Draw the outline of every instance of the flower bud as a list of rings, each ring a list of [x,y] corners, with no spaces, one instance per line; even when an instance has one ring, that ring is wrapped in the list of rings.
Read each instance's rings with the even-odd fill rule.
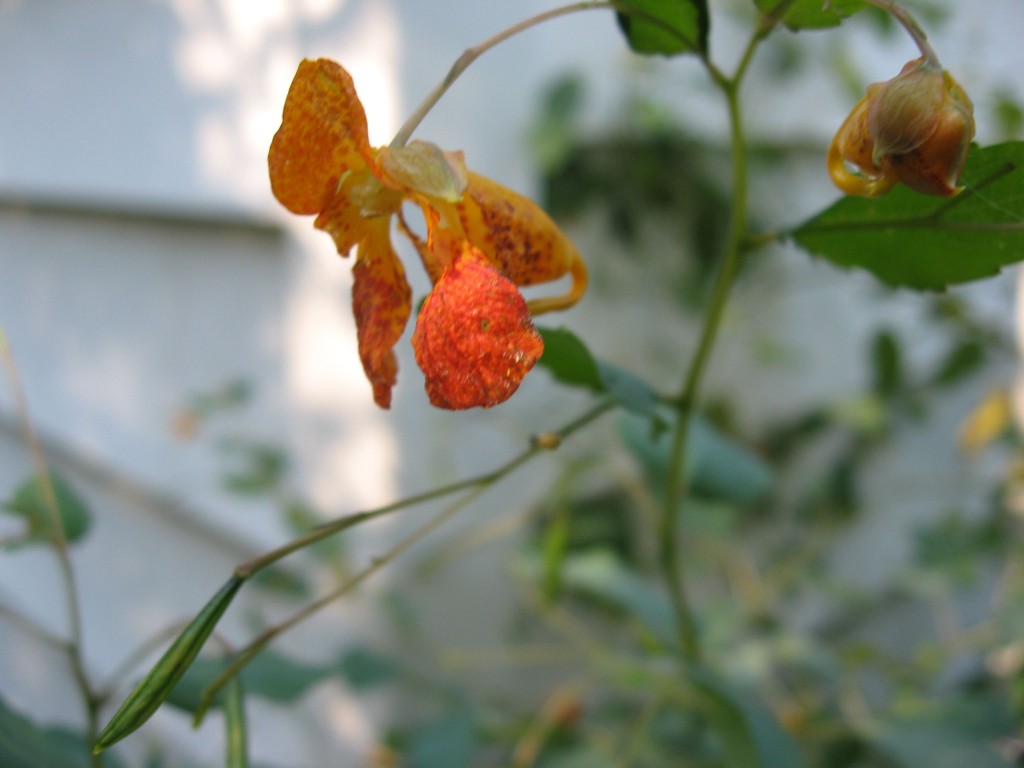
[[[866,96],[856,107],[838,131],[829,149],[828,163],[833,182],[847,194],[875,197],[885,194],[897,183],[902,183],[921,193],[948,197],[959,192],[958,183],[975,130],[972,102],[950,74],[922,57],[907,64],[898,76],[888,82],[869,85]]]

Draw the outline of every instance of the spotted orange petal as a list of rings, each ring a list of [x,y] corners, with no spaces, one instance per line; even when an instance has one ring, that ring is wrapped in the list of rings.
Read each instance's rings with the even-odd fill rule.
[[[345,178],[337,192],[315,219],[314,226],[327,232],[332,237],[339,253],[344,256],[365,237],[371,220],[381,218],[390,219],[391,215],[400,210],[402,193],[383,186],[367,166],[350,174]]]
[[[511,280],[505,277],[478,251],[467,243],[465,251],[443,273],[421,308],[412,340],[417,362],[426,375],[426,389],[430,402],[437,407],[455,410],[493,406],[510,398],[543,353],[543,341],[532,325],[527,304]]]
[[[567,274],[572,274],[573,283],[567,295],[532,301],[529,308],[534,314],[555,309],[568,308],[582,297],[587,284],[587,271],[580,255],[570,240],[538,205],[531,200],[481,175],[469,172],[467,185],[462,202],[456,204],[462,227],[468,240],[485,254],[489,262],[517,286],[527,286],[553,281]]]
[[[353,271],[353,308],[357,329],[359,353],[367,377],[372,384],[375,403],[382,408],[390,408],[391,390],[397,379],[397,361],[392,350],[403,332],[411,312],[411,293],[404,270],[391,245],[389,233],[390,218],[384,217],[371,220],[367,225],[367,235],[359,245],[356,262]]]
[[[365,113],[356,93],[351,77],[339,64],[326,59],[306,60],[300,63],[285,101],[281,126],[273,138],[268,157],[272,191],[280,203],[295,214],[315,214],[324,209],[336,192],[338,182],[348,172],[372,163]]]

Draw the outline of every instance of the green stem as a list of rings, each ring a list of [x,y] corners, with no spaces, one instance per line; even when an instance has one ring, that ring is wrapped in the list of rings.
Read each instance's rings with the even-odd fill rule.
[[[234,572],[239,578],[248,579],[272,564],[297,551],[348,528],[397,511],[451,495],[460,491],[493,484],[544,451],[556,448],[561,441],[615,407],[614,401],[604,401],[554,432],[542,435],[533,440],[528,448],[502,465],[490,471],[399,500],[378,508],[340,517],[317,527],[303,535],[282,546],[257,556],[236,566]]]
[[[777,22],[777,17],[771,16],[758,27],[732,78],[725,77],[717,69],[709,68],[713,80],[723,92],[727,102],[730,127],[732,164],[732,206],[724,255],[713,289],[696,350],[690,363],[676,401],[678,416],[673,432],[663,512],[659,532],[659,558],[675,617],[679,647],[684,658],[691,662],[700,662],[702,654],[699,636],[688,601],[683,568],[680,560],[679,521],[687,490],[686,466],[688,457],[688,435],[700,388],[717,336],[730,293],[742,264],[748,224],[748,156],[739,95],[739,88],[757,46]]]
[[[41,642],[62,653],[67,653],[70,645],[68,641],[52,633],[47,629],[29,617],[12,607],[0,604],[0,615],[38,642]]]
[[[411,497],[387,506],[338,519],[318,528],[286,545],[246,562],[235,569],[235,577],[247,579],[272,563],[301,548],[351,526],[390,512],[464,490],[469,491],[436,517],[429,521],[332,591],[301,609],[284,621],[265,630],[239,652],[217,678],[204,689],[200,706],[195,715],[196,724],[201,720],[221,689],[265,647],[276,638],[349,592],[468,505],[492,486],[539,454],[559,447],[562,441],[616,407],[613,400],[604,400],[556,431],[535,436],[528,448],[495,470]]]
[[[275,639],[337,600],[351,592],[367,579],[435,530],[485,492],[497,480],[492,480],[475,487],[439,514],[417,529],[383,554],[373,558],[369,564],[339,586],[301,609],[285,620],[263,631],[239,652],[217,677],[203,690],[199,707],[196,712],[194,722],[198,726],[211,705],[225,685],[232,681],[242,669]]]
[[[864,0],[865,2],[890,14],[901,24],[916,44],[928,64],[938,69],[943,69],[936,53],[929,43],[926,34],[913,16],[905,9],[890,0]]]
[[[480,56],[501,43],[535,26],[559,17],[583,11],[596,10],[611,10],[640,18],[664,29],[668,34],[676,36],[688,47],[697,50],[697,42],[682,37],[673,28],[660,18],[617,0],[585,0],[537,14],[502,31],[481,43],[465,50],[453,64],[443,79],[424,99],[410,115],[390,143],[390,147],[402,147],[409,141],[414,131],[457,79]],[[702,54],[704,63],[710,67],[706,55]],[[788,3],[793,0],[783,0]]]
[[[13,392],[23,434],[37,474],[44,503],[47,509],[53,534],[52,544],[57,557],[65,594],[70,637],[63,645],[85,709],[88,744],[92,743],[98,734],[100,702],[86,672],[82,655],[82,614],[77,585],[68,545],[49,468],[33,425],[26,397],[15,359],[5,335],[0,328],[0,356]],[[92,755],[90,764],[96,768],[103,765],[100,756]]]
[[[404,509],[415,506],[488,482],[495,476],[500,477],[523,461],[521,456],[517,459],[491,472],[443,486],[373,509],[341,517],[323,524],[286,544],[251,559],[237,566],[234,572],[239,578],[248,579],[265,568],[295,552],[342,531],[373,519]]]
[[[463,72],[480,56],[504,41],[530,28],[555,18],[577,12],[589,10],[614,8],[614,4],[606,0],[588,0],[549,10],[524,20],[504,30],[481,43],[465,50],[454,63],[444,78],[427,96],[408,118],[390,143],[390,147],[400,147],[405,145],[421,122]]]

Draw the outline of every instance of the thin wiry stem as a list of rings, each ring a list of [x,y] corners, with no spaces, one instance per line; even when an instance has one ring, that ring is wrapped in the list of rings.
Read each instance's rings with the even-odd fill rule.
[[[348,593],[468,505],[492,486],[541,453],[557,448],[563,440],[615,408],[615,401],[604,400],[555,431],[542,434],[533,439],[529,447],[495,470],[376,509],[344,517],[326,524],[286,545],[246,562],[235,569],[235,575],[243,579],[251,578],[255,573],[297,550],[341,530],[391,512],[461,491],[468,491],[440,514],[423,525],[332,591],[311,603],[282,622],[264,631],[240,651],[223,671],[203,692],[202,705],[196,714],[196,721],[201,720],[221,689],[270,642]]]
[[[936,53],[928,41],[925,33],[914,17],[904,8],[889,0],[863,0],[867,3],[888,13],[900,23],[914,41],[928,64],[940,69],[942,66]]]
[[[68,653],[70,643],[63,638],[53,633],[34,620],[12,607],[0,604],[0,615],[22,630],[26,635],[30,636],[35,640],[43,643],[63,653]]]
[[[454,63],[448,73],[412,113],[392,140],[390,146],[395,147],[404,146],[425,117],[463,72],[480,56],[504,41],[528,29],[555,18],[577,12],[598,9],[609,9],[615,6],[607,0],[591,0],[586,2],[580,2],[547,11],[524,20],[510,27],[480,43],[465,50]]]
[[[370,563],[339,586],[301,609],[283,621],[263,631],[237,654],[216,679],[204,689],[195,719],[197,725],[220,692],[244,667],[275,639],[355,589],[371,576],[388,565],[399,556],[442,525],[480,496],[491,486],[488,482],[472,489],[438,515],[419,527],[383,554],[373,558]]]
[[[0,328],[0,356],[15,399],[15,403],[25,441],[34,465],[44,506],[50,518],[53,548],[56,553],[65,593],[69,638],[63,645],[85,709],[88,741],[94,741],[98,732],[99,698],[95,693],[85,669],[82,651],[82,615],[76,580],[54,486],[47,462],[33,425],[26,397],[14,356],[4,333]],[[93,755],[92,766],[102,766],[101,757]]]
[[[374,509],[340,517],[316,527],[307,533],[282,546],[262,554],[235,567],[235,574],[243,579],[249,579],[260,571],[290,554],[346,529],[379,517],[479,486],[488,486],[501,479],[540,453],[557,447],[560,441],[615,407],[613,401],[604,401],[554,432],[542,435],[533,440],[528,448],[502,465],[490,471],[426,491]]]
[[[645,21],[661,28],[667,33],[677,38],[683,46],[700,54],[705,64],[712,67],[696,40],[686,38],[657,16],[616,0],[586,0],[546,11],[519,22],[480,43],[465,50],[453,64],[447,74],[424,99],[410,115],[390,143],[390,147],[402,147],[409,141],[414,131],[452,85],[476,59],[501,43],[525,31],[548,21],[574,13],[592,10],[613,10]]]

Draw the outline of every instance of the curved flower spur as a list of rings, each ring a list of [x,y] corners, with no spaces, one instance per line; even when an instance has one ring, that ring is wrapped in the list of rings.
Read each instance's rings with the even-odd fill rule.
[[[543,353],[543,343],[531,320],[531,314],[568,308],[581,299],[587,284],[587,270],[576,248],[539,206],[517,193],[466,169],[461,152],[446,152],[431,143],[414,141],[406,146],[370,147],[364,111],[347,70],[331,60],[301,61],[285,101],[281,126],[273,138],[268,157],[271,187],[277,200],[294,214],[315,215],[314,226],[329,233],[343,257],[355,246],[353,301],[360,357],[377,405],[388,409],[398,371],[393,348],[405,329],[412,307],[411,290],[391,241],[392,218],[413,243],[434,286],[423,305],[412,339],[416,361],[426,375],[426,390],[432,405],[449,409],[493,406],[509,398]],[[573,282],[566,294],[526,301],[517,287],[547,283],[569,274]],[[428,228],[425,240],[412,233],[401,217],[401,206],[408,201],[420,207]]]

